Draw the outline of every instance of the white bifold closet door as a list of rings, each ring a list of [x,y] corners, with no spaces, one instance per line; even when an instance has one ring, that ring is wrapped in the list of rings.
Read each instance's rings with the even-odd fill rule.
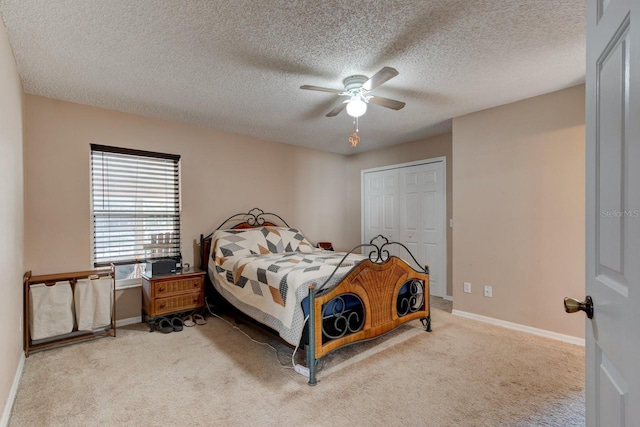
[[[374,236],[382,235],[390,240],[402,243],[410,250],[421,265],[430,265],[430,294],[436,296],[446,296],[446,169],[444,157],[438,159],[421,161],[362,171],[363,217],[362,241],[367,244]],[[408,255],[400,248],[394,247],[390,252],[414,264]]]

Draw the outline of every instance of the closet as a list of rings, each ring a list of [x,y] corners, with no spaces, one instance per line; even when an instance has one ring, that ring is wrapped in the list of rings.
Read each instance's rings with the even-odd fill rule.
[[[375,236],[382,235],[392,241],[403,243],[414,255],[420,264],[430,266],[430,283],[431,295],[443,297],[446,295],[447,268],[446,249],[446,157],[438,158],[365,170],[361,171],[362,215],[362,242],[367,243]],[[391,249],[392,254],[407,259],[400,248]]]

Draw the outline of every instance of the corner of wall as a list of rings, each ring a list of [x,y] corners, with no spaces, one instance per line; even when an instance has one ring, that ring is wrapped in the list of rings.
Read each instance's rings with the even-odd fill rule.
[[[1,420],[4,426],[8,420],[22,369],[24,355],[22,351],[22,280],[24,269],[24,178],[23,165],[24,135],[23,124],[24,96],[15,60],[4,23],[0,20],[0,94],[0,144],[2,151],[0,158],[0,169],[2,176],[0,180],[0,196],[3,201],[3,208],[0,213],[0,268],[3,272],[3,279],[0,283],[0,311],[3,315],[3,327],[0,331],[0,402],[4,408]]]

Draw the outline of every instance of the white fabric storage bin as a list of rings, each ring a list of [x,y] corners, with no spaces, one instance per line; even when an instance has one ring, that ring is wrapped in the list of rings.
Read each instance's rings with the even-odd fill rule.
[[[36,340],[47,338],[72,332],[74,325],[73,300],[73,293],[69,282],[58,282],[52,286],[47,286],[43,284],[33,285],[30,288],[29,324],[31,339]]]
[[[77,329],[83,331],[89,331],[103,328],[111,324],[112,290],[112,281],[111,277],[105,277],[98,279],[81,279],[77,281],[74,291],[74,300],[77,325]]]

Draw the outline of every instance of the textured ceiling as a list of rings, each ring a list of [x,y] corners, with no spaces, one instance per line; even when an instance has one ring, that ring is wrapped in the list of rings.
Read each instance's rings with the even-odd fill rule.
[[[33,94],[253,136],[265,140],[283,142],[346,155],[423,138],[450,130],[453,117],[576,85],[585,80],[585,0],[424,0],[420,1],[278,0],[230,1],[142,0],[0,0],[0,7],[26,93]],[[406,107],[398,112],[372,104],[359,122],[361,142],[354,150],[348,142],[354,122],[345,112],[331,119],[324,116],[344,99],[329,93],[299,90],[304,84],[342,89],[342,80],[352,74],[372,75],[384,66],[395,67],[401,74],[373,91],[374,95],[406,101]]]

